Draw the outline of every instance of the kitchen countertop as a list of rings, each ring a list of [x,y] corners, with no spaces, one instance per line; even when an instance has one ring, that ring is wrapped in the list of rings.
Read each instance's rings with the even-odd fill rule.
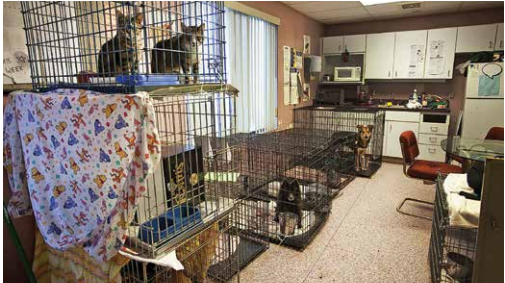
[[[318,107],[333,107],[336,109],[341,110],[345,109],[352,110],[363,110],[367,109],[374,110],[382,109],[386,111],[405,111],[412,112],[433,113],[441,113],[450,114],[450,108],[444,109],[432,109],[428,108],[414,109],[409,109],[403,106],[393,106],[389,107],[376,105],[365,106],[353,105],[354,104],[348,105],[337,106],[325,104],[320,104],[322,105],[317,105],[304,107],[298,109],[312,109],[317,110]],[[326,110],[324,109],[321,108],[321,110]]]

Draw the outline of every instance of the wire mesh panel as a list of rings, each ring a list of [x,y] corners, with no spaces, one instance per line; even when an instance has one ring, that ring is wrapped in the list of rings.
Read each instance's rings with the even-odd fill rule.
[[[133,260],[123,267],[121,272],[122,278],[122,282],[175,282],[179,283],[192,282],[239,282],[240,261],[242,257],[242,250],[241,245],[248,245],[242,239],[236,229],[233,229],[234,218],[236,217],[236,210],[232,210],[229,214],[206,226],[206,228],[193,235],[189,235],[174,248],[178,260],[182,263],[184,270],[176,271],[170,268],[150,263],[141,262]]]
[[[305,248],[317,233],[326,220],[331,209],[331,198],[338,192],[346,178],[332,168],[328,155],[332,153],[331,146],[336,141],[332,139],[332,135],[320,133],[316,135],[312,130],[308,131],[303,129],[293,129],[284,131],[255,135],[244,138],[239,147],[243,148],[238,165],[247,198],[239,203],[239,211],[252,211],[253,219],[241,219],[240,228],[250,234],[254,234],[273,242],[299,249]],[[353,134],[348,132],[347,137],[352,140]]]
[[[228,140],[235,131],[235,92],[218,91],[214,92],[172,93],[168,95],[161,91],[150,95],[156,99],[154,106],[159,134],[159,140],[153,140],[149,143],[160,145],[162,158],[154,173],[148,177],[145,192],[140,200],[134,220],[129,226],[126,243],[127,246],[146,257],[154,257],[168,250],[182,239],[187,231],[213,221],[232,208],[236,199],[240,196],[242,188],[237,181],[238,169],[233,159],[235,148],[229,145]]]
[[[431,275],[432,282],[456,282],[467,283],[471,282],[473,273],[473,264],[476,256],[477,240],[477,227],[473,228],[468,227],[452,226],[449,217],[449,211],[447,197],[443,187],[443,180],[440,176],[437,181],[437,185],[435,201],[435,207],[432,225],[432,230],[430,242],[429,255]]]
[[[373,175],[380,167],[382,163],[382,154],[385,114],[384,110],[368,108],[328,107],[325,106],[317,107],[310,106],[294,110],[294,129],[309,129],[326,130],[332,132],[351,132],[355,133],[355,143],[352,147],[346,146],[337,148],[340,157],[347,161],[354,160],[354,168],[348,167],[344,168],[355,172],[346,172],[349,174],[355,174],[360,176],[369,177]]]
[[[34,2],[24,1],[22,6],[31,73],[34,89],[42,91],[62,87],[88,89],[109,93],[126,92],[135,92],[141,87],[204,83],[224,83],[226,80],[224,40],[224,2],[212,1],[38,1]]]

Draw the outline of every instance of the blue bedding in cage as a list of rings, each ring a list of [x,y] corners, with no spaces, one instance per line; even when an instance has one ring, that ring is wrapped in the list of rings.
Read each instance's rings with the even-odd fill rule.
[[[174,85],[178,85],[180,84],[178,75],[122,75],[116,77],[116,83],[121,84],[140,86],[153,86]]]
[[[157,243],[162,240],[170,239],[179,234],[182,230],[198,224],[202,222],[201,214],[198,208],[187,205],[183,205],[171,208],[164,213],[151,220],[145,222],[141,224],[138,237],[142,241],[151,244]]]

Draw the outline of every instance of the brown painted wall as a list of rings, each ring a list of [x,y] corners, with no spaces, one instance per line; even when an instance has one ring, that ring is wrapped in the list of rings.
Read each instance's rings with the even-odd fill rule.
[[[303,46],[303,35],[309,35],[311,38],[311,55],[320,55],[320,38],[323,36],[324,28],[323,24],[311,19],[295,10],[280,2],[256,1],[258,2],[241,2],[241,3],[262,11],[269,14],[280,18],[281,23],[278,29],[278,69],[277,73],[278,81],[278,120],[280,129],[287,128],[293,119],[293,112],[294,106],[284,106],[283,81],[283,46],[287,45],[301,50]],[[311,98],[314,97],[318,85],[316,81],[311,81]],[[311,105],[312,101],[299,103],[296,107]]]
[[[504,13],[503,9],[486,9],[476,11],[433,15],[394,19],[362,22],[338,24],[325,26],[324,36],[348,35],[355,34],[362,34],[386,32],[418,30],[473,25],[504,22]]]

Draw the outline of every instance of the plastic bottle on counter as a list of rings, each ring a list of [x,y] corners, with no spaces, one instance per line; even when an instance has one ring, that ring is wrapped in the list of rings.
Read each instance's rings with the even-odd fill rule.
[[[418,101],[417,89],[414,89],[413,92],[412,96],[412,100],[417,101]]]

